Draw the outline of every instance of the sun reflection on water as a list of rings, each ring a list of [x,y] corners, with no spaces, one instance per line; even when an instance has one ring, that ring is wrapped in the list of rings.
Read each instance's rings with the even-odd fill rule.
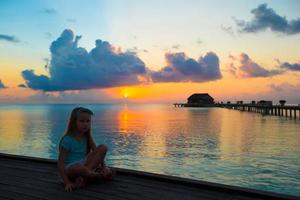
[[[147,170],[153,170],[154,167],[159,168],[157,171],[161,171],[164,167],[163,160],[166,156],[166,150],[167,146],[166,143],[166,139],[168,131],[165,129],[163,124],[165,120],[161,114],[162,113],[157,113],[157,109],[154,113],[151,109],[146,112],[141,112],[138,110],[131,109],[125,104],[120,111],[118,117],[119,123],[118,121],[120,133],[125,134],[129,134],[134,135],[139,138],[140,143],[141,142],[136,156],[143,158],[138,161],[138,165]],[[126,140],[126,138],[123,139]]]
[[[24,136],[25,122],[26,120],[23,113],[19,111],[15,110],[9,111],[3,111],[3,109],[0,113],[0,139],[1,137],[0,144],[0,149],[8,152],[13,151],[17,148],[23,145],[24,140]],[[16,151],[20,153],[20,150]]]

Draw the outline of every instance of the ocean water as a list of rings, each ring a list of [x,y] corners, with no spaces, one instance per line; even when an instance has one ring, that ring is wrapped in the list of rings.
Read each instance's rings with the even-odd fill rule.
[[[80,105],[92,109],[95,113],[92,119],[93,135],[97,144],[106,144],[109,148],[107,163],[112,166],[207,181],[256,189],[300,196],[300,121],[276,116],[265,116],[255,113],[243,112],[221,108],[176,108],[171,105],[102,105]],[[65,130],[70,112],[76,105],[0,105],[0,152],[21,155],[57,159],[57,145]]]

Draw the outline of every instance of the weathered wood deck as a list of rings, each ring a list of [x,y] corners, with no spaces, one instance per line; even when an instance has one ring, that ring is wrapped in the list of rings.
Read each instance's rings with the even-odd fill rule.
[[[68,199],[76,200],[85,199],[106,199],[115,200],[144,199],[148,200],[163,199],[194,200],[192,199],[202,200],[200,199],[215,200],[221,199],[224,200],[235,200],[239,199],[244,200],[269,199],[300,199],[299,197],[282,195],[230,186],[168,176],[116,168],[117,174],[113,181],[107,182],[98,182],[87,186],[87,188],[75,191],[70,193],[64,192],[64,186],[60,183],[55,160],[43,159],[3,154],[0,153],[0,199],[19,199],[26,200],[47,199],[51,200]]]

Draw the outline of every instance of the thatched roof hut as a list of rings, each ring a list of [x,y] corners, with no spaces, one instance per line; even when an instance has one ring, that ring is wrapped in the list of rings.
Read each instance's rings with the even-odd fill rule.
[[[201,105],[210,105],[214,104],[214,99],[207,93],[196,93],[192,95],[186,100],[188,100],[187,104],[191,104],[194,105],[192,104]]]

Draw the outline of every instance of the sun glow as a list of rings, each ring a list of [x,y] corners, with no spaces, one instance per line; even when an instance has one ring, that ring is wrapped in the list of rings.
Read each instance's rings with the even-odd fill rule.
[[[127,88],[123,88],[120,93],[123,98],[127,99],[129,96],[129,92]]]

